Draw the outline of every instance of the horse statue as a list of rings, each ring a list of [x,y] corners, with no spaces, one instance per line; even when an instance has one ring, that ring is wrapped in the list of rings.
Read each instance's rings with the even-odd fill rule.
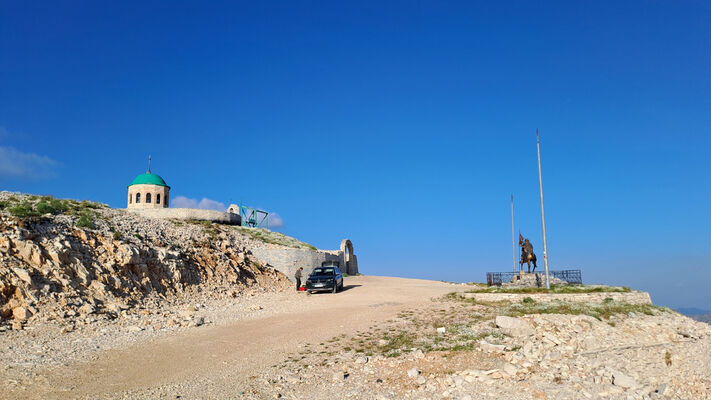
[[[535,254],[533,251],[533,247],[528,238],[524,239],[520,233],[519,235],[519,245],[521,249],[520,267],[519,270],[521,270],[523,263],[527,263],[528,267],[528,273],[531,273],[531,263],[533,263],[533,271],[534,273],[537,266],[536,263],[537,259]]]

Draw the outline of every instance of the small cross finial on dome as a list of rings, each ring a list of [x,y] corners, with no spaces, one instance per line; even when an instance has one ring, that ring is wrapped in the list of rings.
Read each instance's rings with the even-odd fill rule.
[[[151,171],[150,167],[151,161],[151,157],[149,154],[148,161],[148,168],[147,173],[149,173],[150,175]]]

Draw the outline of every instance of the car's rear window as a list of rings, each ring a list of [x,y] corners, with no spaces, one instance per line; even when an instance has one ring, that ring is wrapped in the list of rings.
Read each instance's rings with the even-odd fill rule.
[[[312,273],[312,275],[334,275],[334,268],[315,268]]]
[[[324,261],[321,266],[322,268],[325,267],[337,267],[339,266],[339,262],[337,261]]]

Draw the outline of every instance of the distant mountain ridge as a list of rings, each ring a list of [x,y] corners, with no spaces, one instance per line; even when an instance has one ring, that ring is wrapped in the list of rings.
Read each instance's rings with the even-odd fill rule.
[[[674,309],[678,312],[685,315],[690,316],[707,314],[711,313],[711,310],[701,309],[693,307],[681,307]]]
[[[707,314],[695,315],[689,315],[689,317],[697,321],[704,322],[710,324],[711,324],[711,313],[705,313]]]

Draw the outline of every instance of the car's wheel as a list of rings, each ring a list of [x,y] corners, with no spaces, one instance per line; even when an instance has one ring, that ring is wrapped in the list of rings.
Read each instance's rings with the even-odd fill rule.
[[[333,294],[337,293],[338,289],[338,284],[336,283],[335,282],[332,290],[332,293],[335,293]]]

